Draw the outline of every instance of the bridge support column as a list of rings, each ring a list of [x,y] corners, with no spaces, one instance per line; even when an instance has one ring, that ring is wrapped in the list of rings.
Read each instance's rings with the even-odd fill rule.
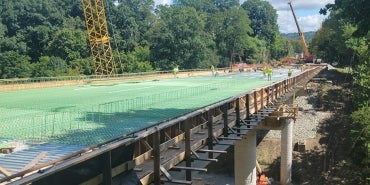
[[[286,185],[291,183],[292,163],[292,153],[293,145],[292,147],[293,135],[293,126],[294,120],[292,119],[286,119],[285,122],[282,127],[281,134],[281,155],[280,176],[280,184],[282,185]]]
[[[235,184],[240,185],[255,185],[256,183],[256,132],[255,130],[251,130],[240,140],[236,141],[234,148],[235,157],[234,161],[235,167],[234,166],[235,176]]]

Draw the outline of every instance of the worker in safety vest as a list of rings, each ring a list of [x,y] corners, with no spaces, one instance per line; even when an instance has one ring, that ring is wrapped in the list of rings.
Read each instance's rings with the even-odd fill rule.
[[[179,70],[178,65],[176,65],[173,69],[173,74],[176,79],[177,75],[177,74]]]
[[[268,79],[268,81],[271,81],[273,71],[271,67],[267,69]]]
[[[266,77],[267,71],[268,70],[266,66],[264,66],[263,71],[262,69],[264,77]]]
[[[288,76],[289,78],[292,74],[292,70],[290,68],[288,71]]]
[[[212,76],[215,76],[215,68],[212,64],[211,66]]]

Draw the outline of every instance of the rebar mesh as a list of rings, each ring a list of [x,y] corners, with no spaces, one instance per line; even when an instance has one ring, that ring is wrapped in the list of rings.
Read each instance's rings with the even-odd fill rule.
[[[42,142],[52,142],[69,144],[90,145],[100,143],[149,126],[155,123],[213,103],[237,94],[270,84],[260,73],[233,73],[216,77],[194,77],[158,80],[89,85],[39,89],[0,93],[0,138]],[[274,75],[275,80],[288,77],[283,71]]]

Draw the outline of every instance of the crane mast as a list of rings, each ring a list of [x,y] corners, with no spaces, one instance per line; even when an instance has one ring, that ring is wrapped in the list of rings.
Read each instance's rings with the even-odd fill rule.
[[[90,47],[92,59],[94,63],[94,70],[95,68],[94,75],[101,76],[105,75],[110,76],[116,74],[116,68],[114,62],[113,54],[110,42],[110,37],[109,37],[107,21],[106,17],[104,4],[104,0],[82,0],[82,8],[84,13],[87,31],[89,43],[90,43]]]
[[[292,6],[292,3],[290,2],[288,2],[289,5],[293,15],[298,31],[299,36],[301,43],[302,48],[303,50],[304,58],[306,58],[310,56],[310,54],[308,50],[308,49],[304,36],[303,32],[302,32],[297,20],[294,10]]]

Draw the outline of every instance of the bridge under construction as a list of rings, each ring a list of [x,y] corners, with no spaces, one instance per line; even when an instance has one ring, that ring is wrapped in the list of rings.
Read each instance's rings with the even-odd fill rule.
[[[205,75],[201,76],[186,75],[176,78],[141,80],[88,83],[79,85],[5,92],[0,93],[1,104],[0,123],[0,148],[8,154],[0,154],[0,183],[9,184],[154,184],[161,184],[165,182],[179,184],[192,184],[192,171],[207,171],[207,169],[196,167],[195,161],[217,162],[216,154],[226,152],[217,148],[217,146],[235,146],[235,184],[252,184],[256,182],[256,130],[282,130],[281,185],[290,183],[292,156],[292,132],[294,120],[298,114],[298,109],[293,104],[287,105],[286,101],[294,97],[294,93],[303,88],[310,79],[324,69],[325,65],[316,65],[303,70],[295,70],[290,78],[285,69],[275,69],[271,82],[260,72],[246,72],[228,73],[220,72],[218,76]],[[184,172],[184,179],[173,178],[170,170],[179,170]]]

